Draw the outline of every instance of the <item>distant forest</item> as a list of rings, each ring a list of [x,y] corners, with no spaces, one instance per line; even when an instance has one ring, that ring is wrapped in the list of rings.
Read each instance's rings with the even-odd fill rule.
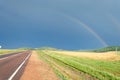
[[[120,51],[120,46],[111,46],[109,47],[102,48],[98,49],[92,51],[97,52],[102,52],[113,51],[117,51],[115,50]]]

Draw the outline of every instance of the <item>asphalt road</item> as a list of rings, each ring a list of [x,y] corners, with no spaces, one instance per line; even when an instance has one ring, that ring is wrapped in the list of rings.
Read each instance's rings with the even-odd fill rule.
[[[0,80],[19,80],[21,75],[22,75],[22,74],[27,63],[29,58],[31,55],[31,51],[26,51],[22,52],[15,53],[3,55],[0,56]]]

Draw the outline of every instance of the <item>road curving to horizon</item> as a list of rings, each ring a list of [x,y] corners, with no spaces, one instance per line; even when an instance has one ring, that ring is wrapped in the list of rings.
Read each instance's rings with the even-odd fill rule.
[[[21,76],[28,61],[30,56],[31,56],[31,52],[33,51],[26,51],[22,52],[19,52],[10,54],[0,55],[0,80],[19,80]]]

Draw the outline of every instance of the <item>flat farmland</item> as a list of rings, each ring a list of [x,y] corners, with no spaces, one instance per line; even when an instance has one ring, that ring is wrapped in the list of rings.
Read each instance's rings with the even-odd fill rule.
[[[58,76],[60,78],[63,80],[120,80],[120,57],[119,52],[117,53],[113,51],[111,52],[98,53],[92,52],[85,52],[71,51],[67,51],[51,50],[37,50],[39,57],[49,64],[54,70],[54,71]]]
[[[24,50],[12,49],[1,49],[0,51],[0,55],[3,54],[5,54],[17,52],[24,51]]]

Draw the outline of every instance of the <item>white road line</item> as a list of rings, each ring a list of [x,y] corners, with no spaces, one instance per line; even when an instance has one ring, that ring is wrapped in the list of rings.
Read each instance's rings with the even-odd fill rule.
[[[22,52],[17,54],[16,54],[8,56],[9,57],[0,58],[0,60],[3,60],[8,58],[11,57],[22,54]]]
[[[26,61],[31,55],[30,53],[21,64],[15,71],[8,79],[8,80],[12,80],[17,73],[19,71]]]

